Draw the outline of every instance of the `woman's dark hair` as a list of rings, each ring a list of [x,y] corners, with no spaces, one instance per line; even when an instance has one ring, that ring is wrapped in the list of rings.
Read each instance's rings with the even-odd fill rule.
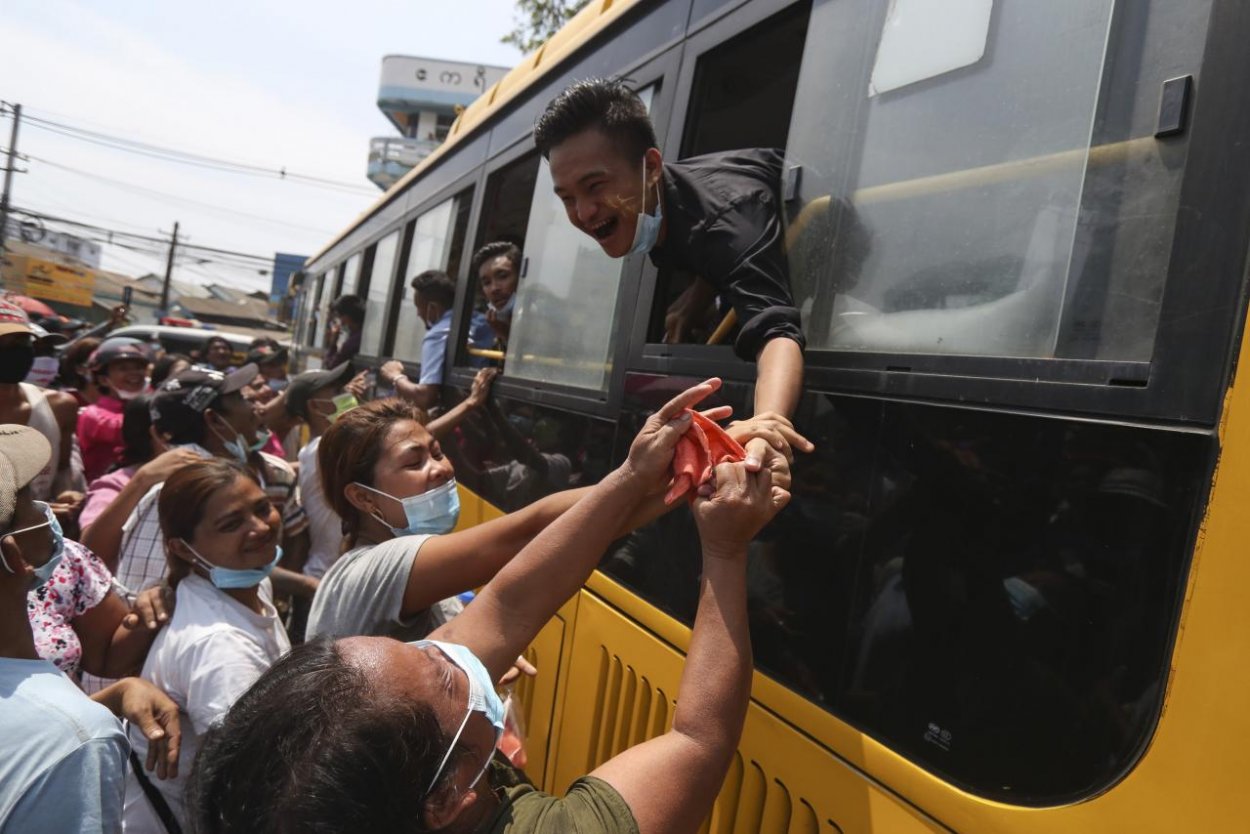
[[[251,470],[234,461],[223,458],[212,458],[184,466],[169,476],[160,492],[158,499],[158,511],[161,531],[164,538],[189,540],[193,537],[195,528],[202,520],[205,507],[210,497],[217,491],[231,486],[238,478],[246,478],[258,484],[256,476]]]
[[[378,690],[363,672],[346,661],[331,638],[322,636],[298,646],[268,670],[232,707],[223,721],[204,735],[188,784],[187,807],[192,830],[201,834],[276,834],[348,832],[424,832],[425,791],[451,741],[429,705]]]
[[[612,141],[623,155],[632,160],[640,160],[648,149],[659,146],[646,107],[636,93],[620,79],[587,79],[570,85],[550,102],[535,123],[534,138],[536,146],[544,158],[549,158],[552,149],[573,136],[591,128],[598,129]]]
[[[481,267],[488,261],[500,256],[507,257],[514,271],[519,272],[522,254],[521,249],[515,244],[508,241],[500,240],[486,244],[477,250],[472,259],[471,268],[473,279],[477,280]]]
[[[181,353],[166,353],[155,362],[151,375],[151,388],[156,389],[169,377],[174,366],[180,361],[186,363],[188,367],[195,363],[190,357]]]
[[[84,388],[88,383],[89,379],[78,371],[78,367],[85,367],[88,359],[101,343],[102,339],[95,337],[86,337],[75,342],[71,345],[61,354],[59,378],[62,385],[69,388]]]
[[[152,421],[150,408],[151,394],[140,394],[124,404],[123,412],[122,433],[123,450],[118,461],[110,471],[131,466],[141,465],[152,459],[155,453],[151,432]]]
[[[346,499],[345,488],[352,483],[373,486],[375,467],[382,455],[385,436],[395,423],[408,420],[424,425],[425,415],[417,407],[397,397],[367,403],[342,414],[323,434],[317,451],[319,471],[325,500],[340,518],[347,548],[354,547],[363,518],[361,512]]]

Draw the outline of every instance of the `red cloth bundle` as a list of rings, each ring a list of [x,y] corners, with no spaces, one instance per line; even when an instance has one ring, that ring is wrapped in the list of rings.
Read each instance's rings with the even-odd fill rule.
[[[694,422],[678,442],[672,464],[673,481],[665,497],[665,504],[670,504],[688,492],[688,500],[693,502],[697,494],[696,487],[711,479],[714,466],[724,462],[737,462],[745,459],[745,450],[717,424],[695,411],[687,409]]]

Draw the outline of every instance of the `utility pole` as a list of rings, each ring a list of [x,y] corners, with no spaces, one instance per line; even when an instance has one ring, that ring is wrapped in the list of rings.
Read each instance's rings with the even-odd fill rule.
[[[160,314],[163,316],[168,315],[169,299],[172,274],[178,237],[179,223],[176,221],[174,225],[168,256],[161,297],[160,308]]]
[[[4,242],[10,210],[10,199],[12,178],[15,170],[17,157],[17,145],[22,109],[21,104],[13,104],[12,109],[12,124],[2,193],[0,193],[0,257],[5,250]]]

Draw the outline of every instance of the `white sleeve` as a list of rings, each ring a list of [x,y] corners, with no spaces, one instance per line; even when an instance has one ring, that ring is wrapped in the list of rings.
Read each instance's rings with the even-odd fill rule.
[[[223,629],[211,633],[194,644],[182,659],[187,665],[186,712],[197,734],[205,734],[210,726],[222,718],[234,703],[271,665],[271,660],[257,642],[237,629]]]

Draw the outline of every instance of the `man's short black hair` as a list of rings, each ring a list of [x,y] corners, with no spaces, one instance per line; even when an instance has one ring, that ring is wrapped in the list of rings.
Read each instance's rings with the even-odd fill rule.
[[[476,280],[480,272],[481,267],[488,261],[500,256],[507,257],[514,271],[519,273],[522,254],[520,248],[514,243],[503,240],[499,240],[487,244],[478,249],[472,259],[472,274]]]
[[[331,311],[342,318],[346,318],[359,325],[363,324],[366,312],[366,305],[364,300],[355,294],[348,294],[339,297],[331,304]]]
[[[534,137],[536,146],[544,158],[549,158],[552,149],[569,138],[590,128],[599,129],[615,143],[620,151],[630,159],[641,159],[649,148],[659,147],[646,107],[637,94],[620,79],[587,79],[570,85],[550,102],[535,124]]]
[[[455,283],[447,273],[439,270],[427,270],[416,275],[411,282],[412,288],[428,300],[437,302],[449,309],[454,304],[455,292]]]

